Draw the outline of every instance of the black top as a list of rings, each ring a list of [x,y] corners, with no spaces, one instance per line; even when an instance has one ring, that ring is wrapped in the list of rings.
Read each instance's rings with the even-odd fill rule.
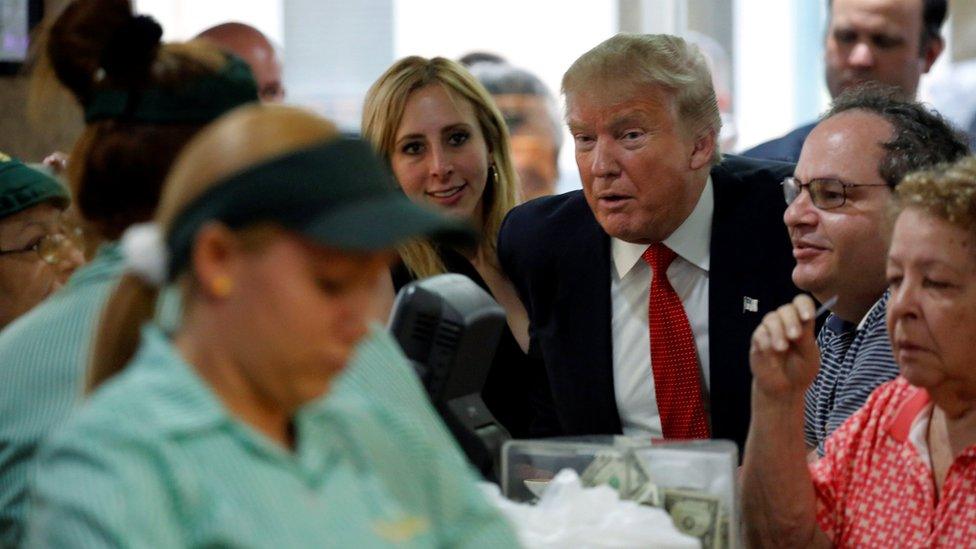
[[[481,396],[489,410],[514,438],[525,438],[529,436],[529,425],[533,418],[534,413],[529,401],[528,386],[529,357],[522,351],[506,322],[502,333]],[[466,276],[491,295],[491,290],[472,264],[459,253],[450,248],[438,248],[438,254],[443,262],[447,272]],[[401,262],[391,270],[394,287],[397,292],[405,285],[416,279]]]

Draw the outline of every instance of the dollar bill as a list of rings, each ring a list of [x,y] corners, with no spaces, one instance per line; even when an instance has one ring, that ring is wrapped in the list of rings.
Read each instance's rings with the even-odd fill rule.
[[[609,485],[619,492],[622,488],[626,488],[627,464],[623,456],[615,452],[603,452],[596,455],[594,459],[580,475],[581,483],[585,486],[590,487],[602,485]]]
[[[686,534],[696,537],[701,541],[703,549],[714,549],[724,546],[724,541],[719,533],[722,511],[719,498],[696,492],[678,489],[662,488],[663,507],[670,515],[677,529]]]

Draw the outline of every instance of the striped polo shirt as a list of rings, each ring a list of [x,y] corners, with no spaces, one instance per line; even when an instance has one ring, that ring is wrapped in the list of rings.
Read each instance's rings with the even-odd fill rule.
[[[891,293],[886,291],[857,326],[832,314],[827,319],[817,339],[821,355],[820,370],[805,396],[805,419],[804,432],[806,443],[822,456],[827,437],[864,404],[873,390],[898,375],[898,367],[893,357],[890,340],[886,324],[886,306]]]
[[[29,519],[28,546],[227,547],[512,547],[518,544],[508,523],[482,496],[462,455],[439,423],[398,347],[384,331],[375,328],[328,395],[301,408],[293,419],[297,448],[286,450],[229,413],[209,387],[179,355],[162,332],[150,325],[144,329],[141,350],[123,373],[106,383],[45,445],[38,458]]]
[[[92,261],[74,273],[63,288],[0,332],[0,547],[14,546],[22,535],[26,501],[26,486],[29,466],[39,442],[55,427],[63,423],[79,399],[83,389],[84,376],[94,332],[101,311],[123,272],[121,252],[116,244],[102,245]]]

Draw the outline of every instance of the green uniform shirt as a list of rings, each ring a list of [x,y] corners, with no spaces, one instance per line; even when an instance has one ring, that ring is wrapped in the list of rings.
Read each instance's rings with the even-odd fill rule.
[[[507,522],[484,500],[464,459],[439,423],[398,348],[385,332],[374,329],[330,394],[302,408],[293,420],[297,443],[294,452],[285,450],[228,413],[211,390],[181,358],[158,328],[146,327],[141,350],[127,370],[101,388],[46,445],[38,457],[27,546],[116,547],[352,547],[513,547],[517,543]]]
[[[0,332],[0,547],[14,546],[21,537],[26,506],[26,487],[29,468],[37,446],[52,429],[64,423],[82,394],[84,376],[94,332],[101,310],[122,274],[122,257],[117,245],[104,245],[91,262],[74,273],[63,288]]]

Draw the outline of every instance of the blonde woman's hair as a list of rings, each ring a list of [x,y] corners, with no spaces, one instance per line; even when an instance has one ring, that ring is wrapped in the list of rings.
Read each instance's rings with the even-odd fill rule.
[[[176,217],[194,200],[226,177],[281,155],[341,137],[334,124],[309,112],[294,107],[251,104],[231,111],[203,130],[188,144],[178,158],[165,181],[155,218],[162,233],[166,234]],[[140,326],[153,315],[159,291],[135,276],[125,275],[102,314],[87,384],[89,391],[122,369],[131,358],[138,344]],[[192,307],[192,273],[182,273],[184,307]],[[263,226],[256,229],[255,239],[266,240],[267,232]]]
[[[483,196],[483,219],[477,220],[481,234],[479,248],[488,262],[497,267],[496,239],[503,219],[516,202],[517,178],[511,156],[509,134],[503,118],[487,90],[461,65],[449,59],[438,57],[427,59],[416,55],[397,61],[372,85],[367,93],[363,111],[362,131],[388,165],[393,153],[397,131],[403,118],[406,104],[411,93],[432,84],[441,85],[454,101],[467,101],[473,108],[480,128],[490,149],[490,163],[498,180],[490,172]],[[398,249],[406,266],[415,277],[422,278],[442,273],[446,270],[434,247],[427,240],[416,240]]]
[[[705,131],[712,131],[718,137],[722,123],[710,72],[707,61],[697,47],[676,36],[660,34],[651,35],[620,33],[601,43],[578,58],[569,68],[562,79],[561,90],[569,105],[574,95],[601,86],[618,91],[638,93],[640,89],[648,87],[661,87],[673,94],[679,122],[686,131],[696,136]],[[713,166],[721,161],[721,153],[716,145],[711,162]]]
[[[933,168],[914,172],[907,175],[895,189],[895,200],[892,207],[892,219],[906,209],[917,209],[965,230],[976,238],[976,156],[966,156],[952,163],[942,164]]]

